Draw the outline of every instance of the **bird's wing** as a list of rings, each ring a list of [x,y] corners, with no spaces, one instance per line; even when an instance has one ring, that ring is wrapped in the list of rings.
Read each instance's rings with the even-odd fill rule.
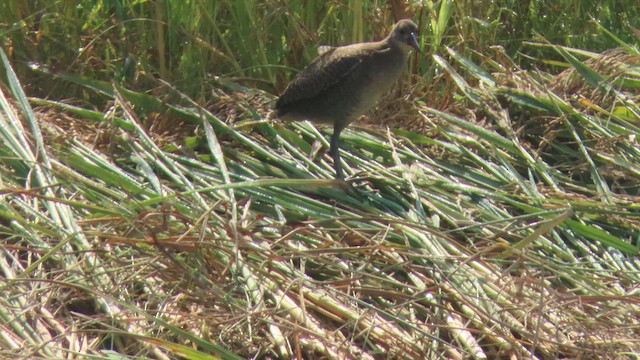
[[[335,52],[340,48],[332,48],[326,51],[312,62],[308,67],[296,76],[283,93],[276,104],[276,108],[281,108],[300,100],[312,98],[339,82],[355,70],[358,66],[367,56],[365,52],[358,52],[346,55]]]
[[[334,49],[336,48],[331,46],[325,45],[320,45],[319,47],[318,45],[317,51],[319,56],[325,54],[325,53]]]

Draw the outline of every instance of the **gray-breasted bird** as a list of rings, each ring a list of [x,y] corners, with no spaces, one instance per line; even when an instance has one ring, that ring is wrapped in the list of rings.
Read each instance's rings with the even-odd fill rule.
[[[333,124],[334,130],[330,142],[330,153],[333,159],[337,179],[344,179],[339,150],[339,137],[343,129],[375,105],[379,98],[384,94],[397,82],[407,62],[409,52],[412,47],[419,51],[417,39],[418,28],[412,20],[404,19],[397,22],[388,36],[383,41],[360,43],[327,49],[320,54],[307,68],[298,74],[281,95],[275,106],[277,118],[287,121],[309,120],[316,123]]]

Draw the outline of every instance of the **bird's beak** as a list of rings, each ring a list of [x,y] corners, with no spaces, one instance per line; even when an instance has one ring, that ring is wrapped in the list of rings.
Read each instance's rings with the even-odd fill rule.
[[[415,33],[412,32],[408,41],[408,45],[412,47],[417,51],[421,53],[421,50],[419,46],[417,38]]]

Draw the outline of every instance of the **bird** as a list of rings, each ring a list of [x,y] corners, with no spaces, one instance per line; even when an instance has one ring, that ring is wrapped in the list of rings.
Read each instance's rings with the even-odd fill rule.
[[[319,124],[333,125],[333,133],[330,140],[330,154],[333,160],[337,179],[341,180],[345,179],[340,156],[340,134],[348,125],[374,106],[377,102],[399,79],[406,65],[409,53],[412,48],[419,52],[417,25],[408,18],[397,21],[388,36],[380,41],[360,43],[336,47],[319,47],[319,56],[301,72],[297,74],[278,99],[275,106],[276,117],[286,121],[298,121],[307,120]]]

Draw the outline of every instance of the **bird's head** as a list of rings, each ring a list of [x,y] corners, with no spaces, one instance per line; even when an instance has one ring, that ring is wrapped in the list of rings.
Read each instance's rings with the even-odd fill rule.
[[[420,52],[419,44],[417,40],[418,28],[416,24],[412,21],[408,19],[402,19],[396,23],[389,37],[391,42],[404,48],[412,47],[413,48]]]

